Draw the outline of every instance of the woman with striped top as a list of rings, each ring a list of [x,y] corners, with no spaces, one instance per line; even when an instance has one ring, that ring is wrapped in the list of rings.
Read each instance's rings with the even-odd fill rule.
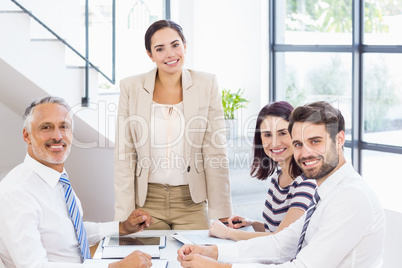
[[[281,101],[269,104],[262,108],[257,118],[256,127],[254,138],[254,155],[251,170],[251,176],[261,180],[269,180],[269,188],[263,211],[263,217],[266,222],[255,221],[241,216],[235,215],[228,218],[228,227],[218,221],[213,223],[210,229],[210,235],[222,238],[231,239],[236,241],[248,239],[259,236],[271,235],[280,231],[285,228],[298,219],[304,214],[310,204],[315,191],[316,185],[315,181],[306,179],[302,176],[301,171],[296,164],[290,165],[291,161],[294,161],[292,140],[288,131],[289,117],[293,108],[288,102]],[[251,225],[256,232],[249,232],[238,230],[238,228]],[[238,220],[241,223],[233,223]]]

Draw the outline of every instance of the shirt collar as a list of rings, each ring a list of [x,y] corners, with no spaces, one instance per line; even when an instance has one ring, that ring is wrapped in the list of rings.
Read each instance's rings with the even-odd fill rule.
[[[52,188],[54,188],[57,184],[59,180],[62,173],[60,173],[53,169],[46,166],[34,159],[27,153],[24,162],[25,166],[26,165],[30,168]],[[67,174],[64,168],[63,169],[63,173]]]
[[[337,185],[341,183],[342,181],[346,176],[348,174],[355,172],[355,171],[352,165],[346,162],[345,164],[344,164],[337,170],[324,181],[317,189],[317,191],[321,199],[321,200],[326,198],[325,197],[329,195]]]

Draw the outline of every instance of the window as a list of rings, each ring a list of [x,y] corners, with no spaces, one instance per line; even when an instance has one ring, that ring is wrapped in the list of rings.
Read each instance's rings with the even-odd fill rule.
[[[402,142],[401,136],[402,132],[402,79],[400,73],[402,66],[402,54],[388,53],[370,53],[364,55],[363,60],[363,110],[364,126],[363,141],[371,143],[387,144],[402,147]]]
[[[169,14],[169,0],[120,0],[116,2],[116,83],[114,86],[99,75],[99,93],[104,93],[103,99],[107,95],[114,94],[118,94],[118,84],[120,80],[131,75],[143,73],[153,69],[154,65],[146,53],[144,42],[144,36],[147,29],[152,23],[158,20],[166,18]],[[92,42],[98,47],[106,46],[103,42]],[[117,104],[117,99],[113,101]],[[119,96],[114,96],[115,99]]]
[[[356,170],[363,175],[365,179],[374,186],[378,184],[402,186],[396,168],[400,162],[402,151],[402,82],[400,73],[402,62],[402,1],[378,0],[363,1],[343,0],[336,1],[326,0],[317,1],[309,0],[271,0],[270,8],[270,101],[287,100],[295,106],[317,100],[329,101],[341,110],[346,120],[347,149],[345,153],[347,159],[350,157]],[[395,209],[388,200],[387,188],[375,187],[385,207]],[[379,179],[386,179],[388,183],[379,182]],[[390,173],[386,175],[381,171],[386,170]]]

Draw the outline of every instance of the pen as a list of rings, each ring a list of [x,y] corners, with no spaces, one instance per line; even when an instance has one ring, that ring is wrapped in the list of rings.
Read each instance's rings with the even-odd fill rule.
[[[232,221],[233,225],[234,224],[242,223],[241,219],[240,221]],[[227,222],[221,222],[226,225],[229,223]]]

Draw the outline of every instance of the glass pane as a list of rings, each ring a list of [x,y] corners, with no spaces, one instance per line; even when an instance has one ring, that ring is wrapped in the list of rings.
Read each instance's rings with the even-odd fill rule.
[[[364,43],[371,45],[402,45],[402,32],[401,28],[402,22],[402,0],[366,0],[365,5],[364,22],[365,20],[364,37]]]
[[[113,21],[112,6],[113,2],[110,0],[92,0],[88,2],[88,8],[89,16],[88,20],[89,32],[88,34],[89,38],[89,51],[90,61],[99,67],[101,71],[111,79],[113,72],[112,68],[113,56],[113,27],[112,23]],[[85,40],[85,1],[81,0],[81,34],[82,40]],[[85,56],[85,42],[81,42],[82,46],[81,49]],[[99,75],[103,80],[103,76]]]
[[[395,211],[402,212],[402,197],[400,193],[400,190],[402,186],[402,180],[400,180],[400,171],[399,166],[402,162],[402,155],[398,154],[386,153],[363,150],[362,153],[362,173],[363,177],[371,186],[375,190],[382,204],[385,209],[390,209]]]
[[[276,7],[275,13],[276,19],[276,44],[352,44],[352,0],[341,0],[337,1],[325,0],[321,1],[311,0],[289,0],[283,1],[275,1]]]
[[[363,95],[364,121],[364,141],[383,144],[402,146],[402,80],[400,71],[402,67],[402,54],[365,54],[364,57]]]
[[[346,160],[348,163],[352,163],[351,153],[352,154],[351,148],[345,147],[344,148],[344,156]]]
[[[144,36],[146,31],[150,24],[160,19],[164,19],[165,9],[165,0],[116,0],[116,79],[117,83],[113,86],[105,80],[102,84],[101,76],[99,75],[101,88],[102,91],[117,91],[118,82],[123,78],[136,74],[144,73],[154,68],[154,65],[146,53],[144,42]]]
[[[286,100],[296,107],[310,102],[322,100],[330,102],[341,111],[345,118],[347,139],[351,140],[351,87],[352,59],[350,54],[344,53],[313,53],[289,52],[287,53],[277,53],[276,78],[276,92],[278,100]]]

